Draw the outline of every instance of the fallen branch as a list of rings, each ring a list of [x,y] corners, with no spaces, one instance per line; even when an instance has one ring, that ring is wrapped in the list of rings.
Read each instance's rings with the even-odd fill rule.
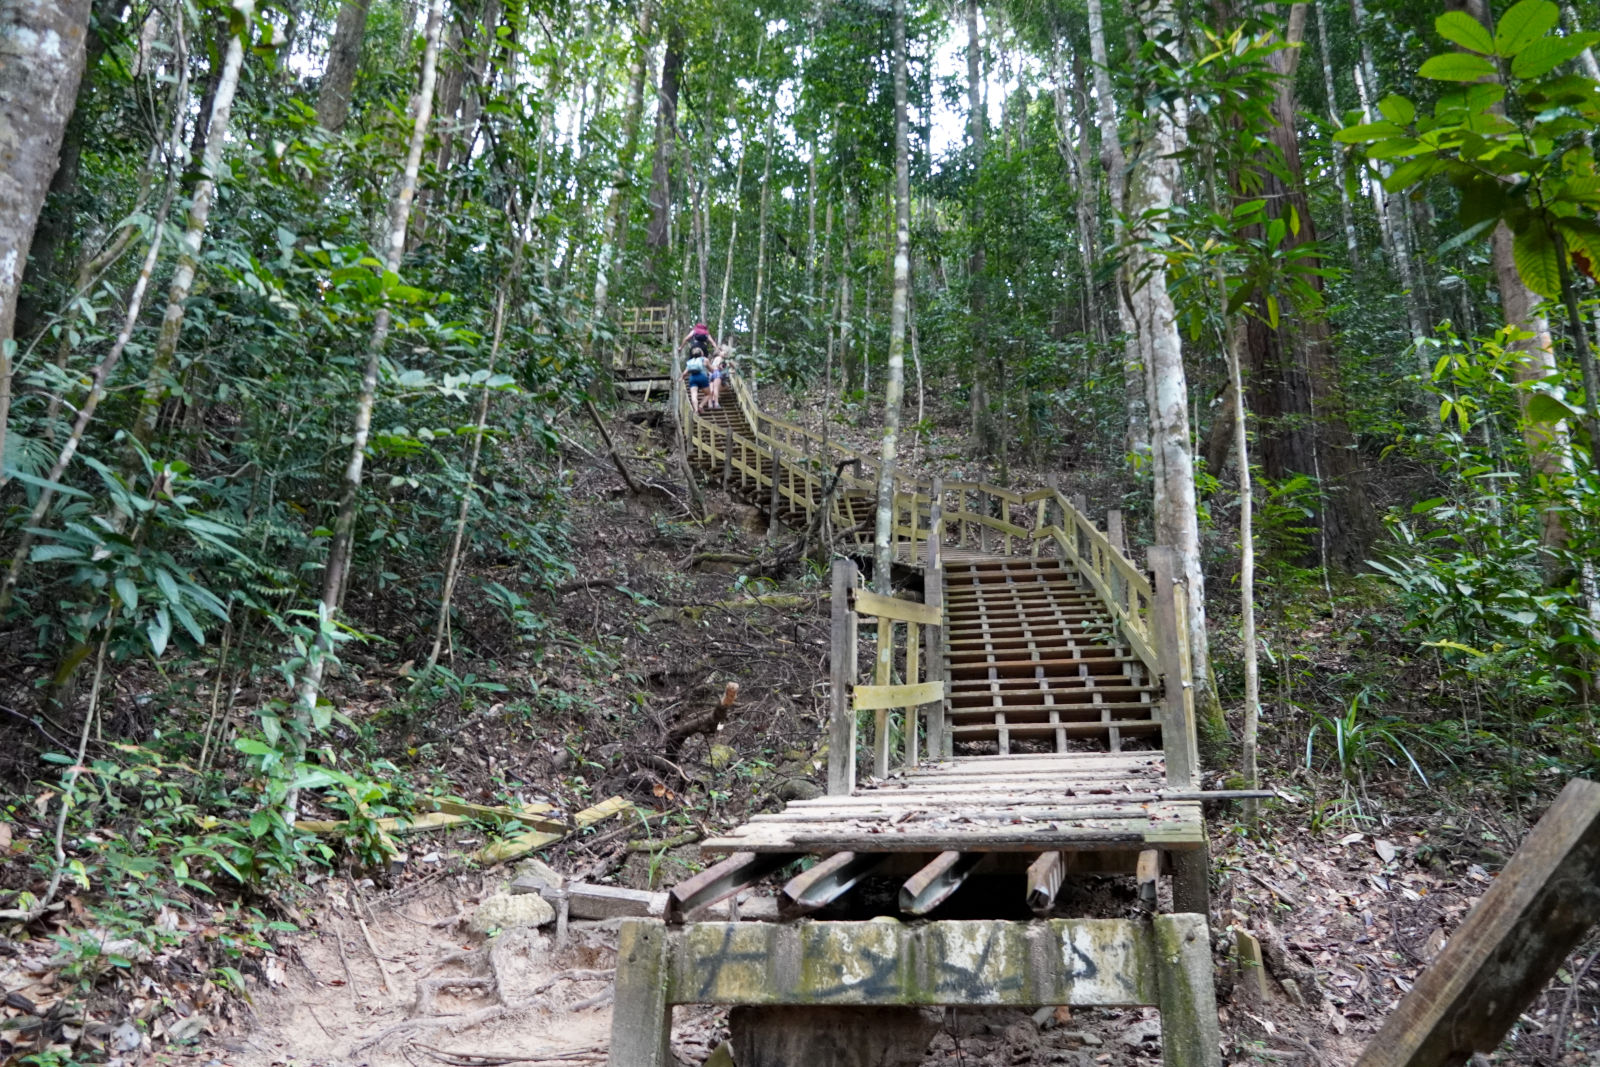
[[[527,1053],[492,1053],[458,1052],[410,1041],[407,1047],[429,1054],[433,1058],[456,1067],[504,1067],[511,1064],[532,1064],[536,1066],[546,1064],[568,1064],[603,1060],[606,1053],[603,1046],[591,1046],[580,1049],[562,1050],[542,1049]]]
[[[622,477],[632,495],[637,496],[643,491],[627,466],[615,444],[599,412],[596,408],[591,398],[585,395],[583,403],[589,415],[597,427],[614,465]]]
[[[667,850],[696,842],[701,838],[700,831],[692,830],[668,838],[657,840],[648,839],[630,840],[625,845],[626,850],[632,852],[653,853]]]
[[[701,733],[714,734],[720,730],[729,711],[736,701],[740,690],[739,682],[728,682],[721,700],[709,710],[680,722],[669,729],[663,742],[664,750],[669,758],[674,757],[687,739]]]

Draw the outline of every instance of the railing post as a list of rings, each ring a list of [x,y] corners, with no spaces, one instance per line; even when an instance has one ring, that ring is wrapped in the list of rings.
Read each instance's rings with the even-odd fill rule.
[[[855,784],[856,727],[852,696],[857,670],[857,619],[851,605],[850,594],[856,582],[857,566],[850,560],[841,558],[834,561],[832,569],[829,748],[828,753],[828,795],[849,796]]]
[[[731,427],[724,429],[724,452],[721,479],[721,486],[724,492],[728,490],[731,478],[734,437]]]
[[[877,640],[874,685],[885,686],[891,684],[892,675],[895,620],[881,616],[877,619]],[[882,708],[874,711],[873,758],[873,774],[880,779],[887,778],[891,770],[890,721],[890,709]]]
[[[1152,575],[1152,633],[1163,678],[1162,715],[1162,743],[1165,755],[1168,785],[1175,789],[1195,789],[1198,784],[1199,761],[1193,710],[1193,694],[1185,627],[1187,589],[1180,579],[1182,573],[1177,551],[1167,546],[1154,546],[1149,551],[1149,562]]]
[[[924,574],[924,602],[943,613],[943,578],[942,545],[944,528],[942,479],[937,476],[932,480],[929,524]],[[945,698],[927,709],[926,741],[928,757],[936,761],[945,753],[948,689]],[[924,627],[924,634],[926,650],[924,672],[928,681],[944,680],[944,625]]]
[[[978,490],[976,494],[978,509],[977,514],[985,519],[989,517],[990,505],[990,496],[985,490]],[[987,554],[989,550],[989,527],[981,521],[978,525],[978,533],[977,544],[980,551]]]
[[[1111,509],[1107,511],[1106,528],[1107,537],[1113,547],[1123,554],[1127,554],[1122,512],[1118,509]]]
[[[781,469],[776,439],[769,436],[768,447],[771,459],[771,482],[769,503],[770,511],[770,519],[767,533],[768,543],[776,541],[779,522],[780,488]]]

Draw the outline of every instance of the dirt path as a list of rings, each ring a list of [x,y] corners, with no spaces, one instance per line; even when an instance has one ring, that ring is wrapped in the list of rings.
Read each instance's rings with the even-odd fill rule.
[[[472,1056],[540,1057],[562,1064],[603,1063],[609,1032],[614,933],[587,924],[573,924],[566,945],[557,946],[551,934],[528,929],[507,930],[490,940],[468,932],[459,918],[483,896],[478,877],[447,878],[420,891],[384,900],[373,899],[344,883],[331,886],[317,910],[315,928],[289,941],[297,958],[278,987],[255,996],[256,1024],[244,1034],[219,1040],[213,1054],[231,1067],[270,1067],[281,1064],[415,1067],[422,1063],[483,1063]]]

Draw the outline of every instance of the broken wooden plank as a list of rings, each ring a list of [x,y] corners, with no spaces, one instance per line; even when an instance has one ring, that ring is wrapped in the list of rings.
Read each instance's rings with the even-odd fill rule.
[[[633,803],[620,796],[614,796],[576,814],[573,819],[573,830],[559,833],[535,830],[489,844],[473,856],[479,863],[486,866],[516,858],[564,839],[571,833],[633,808]]]
[[[1137,860],[1136,871],[1137,897],[1142,908],[1152,912],[1156,909],[1158,898],[1158,879],[1160,870],[1161,856],[1160,851],[1153,849],[1147,849],[1140,852]]]
[[[882,854],[842,852],[828,857],[791,879],[783,888],[782,894],[785,899],[785,912],[788,917],[798,917],[822,908],[843,896],[858,883],[860,879],[884,862],[885,858]]]
[[[1027,872],[1026,900],[1029,907],[1037,916],[1044,917],[1052,907],[1066,874],[1073,865],[1074,854],[1065,852],[1048,852],[1043,854],[1031,864]]]
[[[690,912],[730,897],[746,887],[800,858],[798,854],[767,852],[734,852],[729,857],[674,887],[669,891],[666,917],[668,922],[682,923]]]
[[[1462,1064],[1475,1052],[1490,1053],[1600,915],[1600,784],[1576,778],[1567,785],[1442,950],[1365,1049],[1356,1067],[1444,1067]]]
[[[585,883],[571,883],[564,887],[550,885],[543,879],[525,876],[512,881],[510,892],[514,895],[539,894],[552,901],[560,894],[566,894],[570,918],[599,920],[622,917],[662,917],[665,912],[667,894]]]
[[[948,899],[957,891],[983,859],[983,854],[945,851],[921,869],[902,886],[899,897],[900,911],[917,916],[926,915]]]

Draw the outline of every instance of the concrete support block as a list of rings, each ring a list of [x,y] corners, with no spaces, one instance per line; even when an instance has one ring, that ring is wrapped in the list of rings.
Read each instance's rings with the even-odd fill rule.
[[[916,1067],[923,1062],[929,1043],[940,1027],[941,1017],[934,1012],[912,1008],[853,1008],[798,1006],[790,1007],[734,1007],[728,1021],[736,1067]]]
[[[1165,1067],[1220,1067],[1220,1031],[1215,999],[1209,937],[1205,917],[1197,914],[1158,915],[1152,919],[1164,1061]]]
[[[619,937],[609,1067],[674,1067],[670,1051],[671,1007],[667,999],[669,952],[668,931],[660,920],[634,919],[623,922]]]

